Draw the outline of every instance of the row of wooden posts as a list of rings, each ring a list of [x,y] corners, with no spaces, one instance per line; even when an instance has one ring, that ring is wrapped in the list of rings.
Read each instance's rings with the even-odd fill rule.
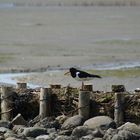
[[[12,115],[12,89],[13,89],[12,87],[2,86],[1,89],[1,119],[4,120],[11,120],[13,116]],[[90,94],[93,89],[92,85],[84,85],[84,86],[83,90],[79,90],[79,96],[78,111],[79,115],[83,116],[86,119],[88,119],[90,110],[90,105],[89,107],[90,101]],[[51,88],[41,88],[40,91],[40,101],[39,114],[41,119],[46,118],[44,117],[50,116],[51,112],[51,97]],[[115,92],[115,98],[114,115],[114,120],[118,126],[122,124],[124,117],[123,119],[124,114],[123,110],[124,94],[123,94],[124,89],[122,89],[121,92]],[[27,84],[25,83],[17,83],[17,89],[25,89],[27,88]],[[118,86],[120,85],[116,85],[115,87]]]

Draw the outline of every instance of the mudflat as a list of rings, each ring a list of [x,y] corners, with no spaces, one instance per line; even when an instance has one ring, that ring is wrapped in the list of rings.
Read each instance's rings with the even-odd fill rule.
[[[139,19],[140,7],[131,7],[127,6],[123,7],[113,7],[79,6],[57,6],[35,7],[30,7],[23,7],[0,8],[0,15],[1,19],[0,24],[0,72],[27,71],[41,71],[46,70],[50,68],[58,69],[68,68],[72,66],[80,67],[91,66],[90,70],[93,70],[96,66],[101,65],[129,63],[138,63],[139,65],[140,59],[140,17]]]

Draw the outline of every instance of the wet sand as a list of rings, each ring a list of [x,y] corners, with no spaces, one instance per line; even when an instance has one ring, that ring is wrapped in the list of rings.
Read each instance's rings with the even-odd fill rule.
[[[67,71],[62,71],[62,70],[60,71],[51,71],[40,73],[36,73],[29,75],[21,77],[15,77],[14,79],[20,82],[26,82],[33,85],[30,87],[48,87],[52,84],[60,84],[65,87],[69,85],[73,87],[81,88],[81,82],[79,81],[77,81],[70,76],[64,76],[64,73]],[[133,91],[137,88],[139,87],[140,77],[114,77],[116,76],[112,77],[107,76],[109,77],[102,77],[102,79],[95,79],[90,81],[86,81],[85,84],[92,84],[95,91],[100,90],[98,91],[103,91],[108,92],[106,91],[111,91],[111,86],[114,85],[121,85],[119,84],[125,85],[127,91]]]
[[[40,8],[32,7],[22,7],[18,8],[0,9],[1,22],[0,23],[0,63],[0,69],[3,70],[9,69],[25,70],[29,70],[45,68],[49,66],[59,67],[70,66],[82,66],[95,64],[112,63],[117,63],[126,62],[130,61],[135,62],[135,61],[140,62],[140,31],[139,29],[140,25],[140,21],[139,14],[140,10],[139,7],[44,7]]]
[[[52,69],[66,69],[72,66],[87,69],[89,65],[91,70],[101,65],[117,64],[121,65],[123,63],[131,63],[140,62],[140,21],[139,14],[140,10],[139,7],[19,7],[12,8],[0,8],[0,15],[1,19],[0,26],[0,72],[19,72],[23,71],[27,72],[36,71],[36,72],[49,70]],[[48,78],[46,74],[43,73],[36,76],[27,81],[43,85],[54,83],[70,83],[68,79],[62,80],[63,79],[61,74],[58,74],[59,79],[55,75]],[[123,77],[118,83],[131,83],[127,86],[137,87],[139,82],[139,77],[131,77],[126,80]],[[118,82],[118,78],[108,77],[100,81],[98,80],[92,83],[99,85],[101,81],[104,83],[101,87],[106,86],[109,80],[110,84]],[[72,83],[79,84],[71,79]]]

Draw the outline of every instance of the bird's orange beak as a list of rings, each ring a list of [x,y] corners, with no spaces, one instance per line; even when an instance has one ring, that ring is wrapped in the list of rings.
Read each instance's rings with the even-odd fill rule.
[[[70,72],[69,71],[64,74],[65,75],[70,75]]]

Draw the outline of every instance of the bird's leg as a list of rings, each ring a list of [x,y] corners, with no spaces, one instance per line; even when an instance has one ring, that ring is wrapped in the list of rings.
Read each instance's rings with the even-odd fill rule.
[[[84,82],[82,80],[82,91],[84,88]]]

